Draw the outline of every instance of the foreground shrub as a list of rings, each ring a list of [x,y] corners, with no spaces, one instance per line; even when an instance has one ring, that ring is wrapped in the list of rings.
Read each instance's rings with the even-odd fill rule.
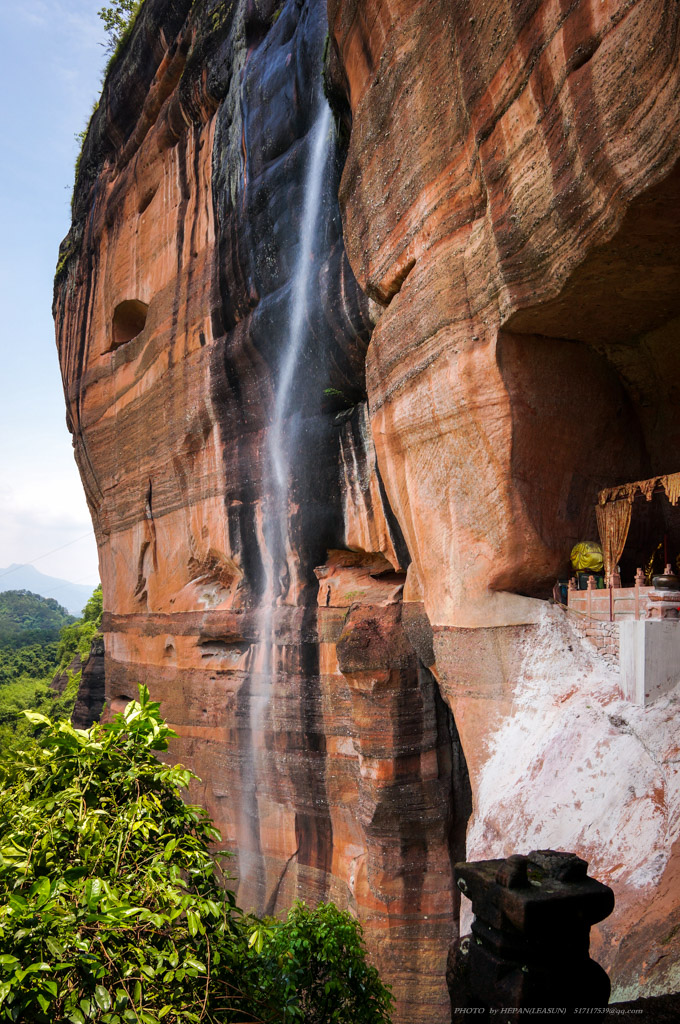
[[[209,845],[220,838],[204,810],[184,803],[180,793],[192,776],[184,767],[163,765],[156,757],[173,735],[143,687],[139,698],[110,723],[84,732],[31,711],[26,715],[41,731],[38,744],[0,767],[0,1022],[98,1021],[103,1024],[249,1021],[353,1024],[389,1022],[390,995],[366,960],[358,923],[329,904],[312,911],[299,903],[285,922],[261,922],[241,912],[225,883],[227,879]]]
[[[259,949],[260,957],[257,963],[257,982],[261,998],[267,1005],[267,1019],[316,1024],[382,1024],[389,1021],[390,997],[375,968],[367,964],[365,947],[357,921],[330,903],[311,908],[299,901],[291,909],[285,922],[269,922],[273,926],[260,925],[254,929],[250,941]],[[275,1016],[277,1007],[284,1009],[283,1016]]]

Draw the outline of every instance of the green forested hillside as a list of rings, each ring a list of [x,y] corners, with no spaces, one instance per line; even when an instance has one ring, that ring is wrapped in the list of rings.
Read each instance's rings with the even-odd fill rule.
[[[76,620],[53,599],[48,599],[24,590],[0,592],[0,727],[13,722],[24,708],[34,708],[47,697],[49,683],[59,662],[59,640],[62,629]]]
[[[15,649],[38,644],[42,645],[58,640],[62,627],[76,620],[55,600],[22,590],[0,592],[0,649]]]
[[[11,591],[0,593],[0,758],[23,743],[30,731],[22,713],[26,709],[36,710],[60,717],[70,717],[77,693],[81,671],[71,673],[65,690],[57,696],[48,686],[58,672],[66,672],[77,653],[84,661],[88,655],[91,641],[101,621],[101,587],[98,587],[86,605],[81,619],[77,620],[56,602],[25,591]]]
[[[53,672],[58,662],[59,642],[56,640],[45,644],[35,643],[17,648],[0,645],[0,688],[22,677],[33,679],[41,679]]]
[[[81,619],[73,620],[61,628],[58,651],[58,665],[59,671],[64,671],[77,653],[84,659],[88,654],[91,642],[101,623],[102,615],[102,589],[100,584],[94,591],[84,607]]]

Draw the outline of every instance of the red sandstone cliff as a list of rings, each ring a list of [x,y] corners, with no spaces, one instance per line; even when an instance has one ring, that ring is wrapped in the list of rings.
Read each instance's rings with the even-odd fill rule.
[[[386,493],[411,555],[404,597],[416,611],[421,600],[434,631],[434,671],[455,717],[470,770],[474,807],[467,855],[484,858],[542,845],[577,850],[617,893],[617,911],[601,931],[599,955],[611,973],[615,992],[677,985],[678,752],[675,698],[642,712],[619,702],[615,679],[585,655],[570,629],[535,600],[561,569],[572,540],[591,533],[596,491],[608,481],[638,478],[680,466],[676,391],[679,378],[680,9],[664,0],[429,2],[390,0],[329,0],[336,79],[351,105],[352,133],[340,191],[347,250],[358,281],[376,305],[366,370],[371,428]]]
[[[672,700],[645,711],[622,705],[614,676],[542,602],[573,541],[588,533],[596,489],[622,479],[679,468],[672,403],[678,380],[678,11],[669,2],[330,0],[326,80],[336,128],[319,136],[326,6],[321,2],[146,0],[131,39],[110,73],[86,140],[75,189],[73,227],[62,248],[55,293],[57,336],[75,450],[97,533],[104,590],[107,699],[115,710],[144,679],[181,736],[174,753],[203,777],[202,799],[236,852],[240,902],[272,912],[296,896],[334,898],[360,915],[375,959],[396,990],[402,1024],[447,1020],[444,962],[459,914],[450,865],[463,856],[472,788],[468,854],[478,858],[551,845],[578,851],[617,893],[618,909],[600,936],[598,954],[621,991],[672,985],[678,793]],[[297,350],[290,347],[301,264],[308,275]],[[315,156],[323,175],[308,248],[304,248]]]

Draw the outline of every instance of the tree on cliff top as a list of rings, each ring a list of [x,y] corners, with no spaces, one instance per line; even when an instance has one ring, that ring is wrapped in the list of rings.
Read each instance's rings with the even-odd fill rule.
[[[112,2],[104,6],[98,11],[98,15],[102,21],[109,36],[109,40],[106,48],[108,53],[114,53],[122,42],[132,25],[144,0],[112,0]]]
[[[286,921],[258,921],[238,910],[210,844],[220,838],[206,812],[183,802],[180,791],[192,776],[184,767],[161,764],[156,755],[173,735],[143,686],[139,697],[111,722],[82,731],[30,711],[26,716],[42,731],[37,745],[0,765],[0,1021],[49,1024],[53,1021],[150,1024],[256,1022],[271,1024],[388,1024],[391,996],[367,961],[359,924],[330,904],[311,910],[296,904]]]

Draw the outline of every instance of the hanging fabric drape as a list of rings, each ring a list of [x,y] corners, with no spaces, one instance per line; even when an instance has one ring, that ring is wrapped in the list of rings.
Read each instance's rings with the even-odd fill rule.
[[[672,505],[676,505],[680,497],[680,473],[660,475],[646,480],[641,480],[620,485],[600,491],[598,497],[598,505],[602,506],[620,499],[624,499],[631,503],[639,493],[643,495],[650,502],[654,491],[659,487],[663,489]]]
[[[668,499],[673,506],[677,505],[678,501],[680,498],[680,473],[675,473],[673,474],[669,474],[661,478],[662,485],[667,495]]]
[[[680,499],[680,473],[675,473],[656,476],[652,478],[619,485],[599,491],[596,509],[597,522],[603,554],[605,579],[609,586],[610,576],[618,564],[623,553],[631,521],[633,503],[637,495],[642,495],[650,502],[655,491],[660,487],[665,492],[670,503],[675,507]]]
[[[615,571],[623,552],[628,534],[632,515],[632,498],[625,497],[597,505],[596,510],[598,530],[603,551],[605,581],[609,586],[611,573]]]

